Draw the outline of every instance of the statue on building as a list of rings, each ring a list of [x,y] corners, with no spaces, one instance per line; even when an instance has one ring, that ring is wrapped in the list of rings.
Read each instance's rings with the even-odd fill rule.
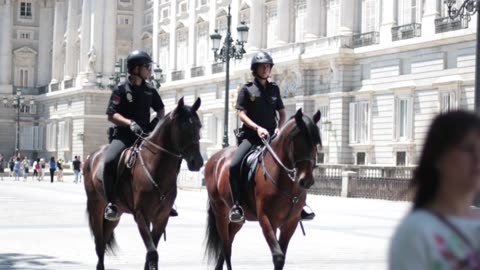
[[[93,72],[95,71],[96,53],[94,46],[92,44],[90,51],[87,53],[89,66],[89,70]]]

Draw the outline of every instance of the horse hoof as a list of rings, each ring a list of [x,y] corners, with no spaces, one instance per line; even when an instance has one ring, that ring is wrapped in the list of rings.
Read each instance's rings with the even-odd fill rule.
[[[284,266],[285,261],[285,257],[282,255],[274,255],[273,257],[274,269],[277,270],[282,270]]]

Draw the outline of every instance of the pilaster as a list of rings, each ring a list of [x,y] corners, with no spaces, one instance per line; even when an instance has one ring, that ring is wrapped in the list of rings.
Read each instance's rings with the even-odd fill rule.
[[[38,64],[37,71],[38,72],[37,79],[37,86],[43,86],[48,85],[51,79],[52,75],[52,67],[51,62],[52,58],[51,54],[53,34],[54,16],[54,11],[52,6],[47,5],[40,7],[39,22],[39,31],[41,34],[39,37]]]
[[[431,36],[435,34],[435,19],[439,16],[440,12],[440,7],[438,1],[426,1],[425,0],[423,9],[424,11],[423,16],[421,21],[422,27],[421,26],[422,32],[422,36]],[[443,5],[443,0],[442,3]]]
[[[117,0],[105,0],[104,16],[103,31],[103,42],[104,46],[102,50],[104,60],[103,67],[103,72],[108,75],[113,74],[116,61],[116,36],[117,14]]]
[[[12,16],[13,12],[12,1],[6,0],[4,4],[0,6],[0,25],[3,25],[0,28],[0,70],[3,72],[0,72],[0,93],[11,94],[12,92],[12,61],[13,57],[12,46]]]
[[[250,12],[250,23],[249,27],[248,40],[246,44],[247,48],[246,51],[249,52],[256,51],[262,48],[262,36],[263,28],[262,30],[264,19],[263,21],[265,11],[264,6],[260,1],[251,1]]]
[[[390,0],[388,1],[382,1],[382,10],[381,15],[382,17],[380,29],[380,42],[383,43],[388,43],[392,42],[392,37],[391,28],[397,25],[396,17],[395,17],[397,6],[397,1],[395,0]]]
[[[289,29],[290,27],[290,21],[291,21],[290,17],[290,13],[291,5],[290,0],[277,0],[277,40],[276,44],[280,45],[289,43],[290,39],[289,37],[290,33]]]
[[[63,46],[65,29],[64,14],[64,7],[65,3],[64,0],[57,0],[55,4],[54,17],[53,33],[52,56],[52,63],[51,61],[52,69],[52,78],[51,83],[56,83],[60,81],[63,77],[63,73],[64,63],[62,55]]]
[[[305,40],[312,40],[317,38],[320,37],[320,31],[321,21],[323,17],[320,15],[322,11],[321,6],[322,8],[322,1],[316,0],[306,0],[306,8],[307,6],[305,21]]]
[[[65,62],[65,69],[64,80],[69,80],[75,77],[76,63],[75,43],[77,33],[77,29],[78,21],[77,23],[78,4],[78,0],[69,0],[68,3],[67,19],[66,36]]]

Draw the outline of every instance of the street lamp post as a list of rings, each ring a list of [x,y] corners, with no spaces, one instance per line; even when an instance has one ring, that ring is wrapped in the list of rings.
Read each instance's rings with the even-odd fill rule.
[[[448,11],[448,15],[452,20],[456,18],[465,19],[470,22],[472,16],[477,13],[476,41],[476,51],[475,74],[475,90],[474,108],[476,113],[480,115],[480,81],[479,77],[480,65],[480,31],[479,33],[480,25],[480,0],[464,0],[464,1],[459,8],[456,4],[457,0],[446,0],[443,2],[447,5]]]
[[[17,90],[16,95],[13,96],[12,104],[12,108],[16,110],[16,145],[15,143],[16,149],[15,149],[17,157],[20,157],[20,112],[23,107],[25,104],[24,103],[25,99],[20,90]],[[9,103],[8,98],[5,97],[3,100],[4,107],[9,107]],[[30,102],[33,103],[33,100]]]
[[[233,40],[231,37],[231,20],[230,5],[228,6],[227,23],[227,31],[223,46],[218,53],[220,47],[220,43],[222,36],[218,32],[218,30],[215,30],[215,33],[210,35],[212,42],[212,49],[214,52],[215,61],[221,61],[226,63],[225,98],[224,121],[224,125],[223,148],[228,147],[228,113],[229,93],[228,95],[229,87],[229,74],[230,58],[241,59],[246,52],[244,48],[244,44],[246,43],[248,36],[248,32],[249,28],[242,21],[237,28],[238,38],[235,44],[232,44]]]

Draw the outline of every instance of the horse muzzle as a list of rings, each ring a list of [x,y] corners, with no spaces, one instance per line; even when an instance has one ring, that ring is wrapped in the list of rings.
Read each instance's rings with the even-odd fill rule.
[[[188,169],[191,171],[199,171],[201,167],[202,167],[204,163],[203,158],[199,152],[198,152],[188,157],[190,158],[186,158]]]
[[[314,179],[312,175],[312,174],[307,175],[303,174],[301,174],[298,179],[298,182],[301,187],[307,189],[311,187],[314,183]]]

